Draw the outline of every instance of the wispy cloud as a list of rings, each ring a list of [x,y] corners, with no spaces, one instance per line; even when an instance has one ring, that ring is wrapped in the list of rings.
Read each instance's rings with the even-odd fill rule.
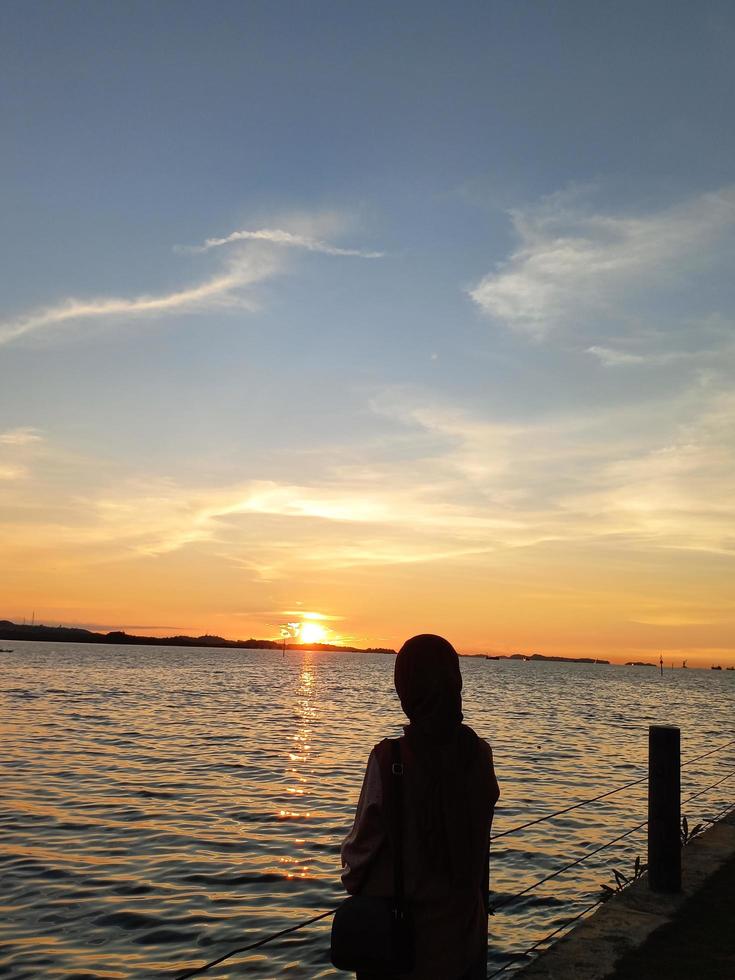
[[[623,365],[636,364],[644,363],[646,359],[643,355],[630,353],[620,350],[595,345],[586,349],[586,353],[590,354],[599,360],[605,367],[615,367]]]
[[[248,310],[258,309],[252,292],[253,287],[281,272],[285,261],[276,246],[282,245],[301,248],[334,256],[380,257],[382,253],[340,248],[306,235],[277,229],[263,229],[255,231],[238,231],[225,238],[209,239],[203,245],[183,250],[202,253],[226,244],[234,246],[232,253],[217,273],[199,283],[161,294],[147,294],[131,297],[97,297],[85,299],[69,298],[48,307],[37,309],[13,319],[0,321],[0,345],[43,330],[51,330],[82,322],[114,320],[124,322],[175,314],[190,314],[219,309],[234,308]],[[305,218],[300,218],[302,224],[308,223]]]
[[[297,617],[309,620],[337,622],[345,620],[343,616],[328,614],[312,611],[306,611],[298,609],[282,610],[278,611],[282,615]]]
[[[256,230],[238,230],[223,238],[209,238],[202,245],[194,246],[177,246],[177,250],[198,253],[205,252],[217,248],[245,241],[257,241],[303,249],[332,256],[348,256],[372,259],[384,257],[384,252],[344,248],[338,247],[326,242],[301,234],[294,233],[280,229],[269,229],[265,228]]]
[[[562,413],[523,423],[498,423],[470,415],[460,409],[396,394],[377,405],[378,410],[414,427],[434,457],[412,467],[423,480],[433,468],[435,490],[468,514],[481,515],[487,523],[475,526],[479,541],[483,538],[501,548],[527,547],[550,541],[581,542],[616,537],[648,549],[680,548],[732,554],[734,544],[730,530],[735,517],[735,460],[731,434],[735,425],[735,402],[728,388],[700,379],[681,390],[671,391],[643,403],[595,408],[584,413]],[[451,530],[455,535],[470,527],[469,523]]]
[[[225,271],[195,286],[159,295],[146,295],[130,298],[98,298],[83,300],[70,298],[56,305],[37,310],[14,320],[0,322],[0,344],[4,344],[28,334],[44,329],[57,328],[73,322],[115,318],[134,319],[176,313],[192,313],[215,307],[237,306],[246,309],[255,307],[252,301],[242,292],[274,274],[278,267],[272,256],[254,253],[239,255],[231,261]]]
[[[535,207],[512,210],[509,214],[520,244],[507,260],[479,281],[468,293],[481,310],[507,327],[537,337],[562,327],[586,327],[589,316],[624,316],[640,292],[672,283],[702,261],[702,250],[713,249],[721,238],[735,229],[735,188],[726,188],[663,211],[641,215],[617,215],[586,210],[568,194],[554,195]]]
[[[35,427],[25,426],[6,430],[0,433],[0,481],[13,481],[25,479],[30,475],[30,469],[26,464],[44,441],[41,431]]]
[[[594,406],[581,413],[575,409],[519,420],[496,420],[416,389],[391,389],[373,401],[375,420],[386,436],[355,451],[348,446],[321,452],[316,463],[288,469],[299,479],[282,479],[261,459],[259,480],[231,478],[199,485],[108,466],[51,448],[34,464],[34,481],[20,485],[17,472],[5,472],[0,540],[6,554],[34,555],[40,567],[53,551],[54,561],[87,567],[101,561],[212,561],[220,568],[238,567],[255,579],[298,581],[339,569],[458,562],[513,567],[560,545],[568,556],[573,549],[618,548],[623,554],[644,551],[648,556],[676,549],[732,555],[735,544],[731,530],[735,520],[735,456],[732,445],[735,403],[725,380],[702,380],[656,393],[644,403]],[[22,441],[24,429],[2,434]]]
[[[15,446],[27,446],[32,444],[36,444],[43,441],[43,437],[39,429],[32,427],[20,427],[0,433],[0,445]]]
[[[373,460],[359,459],[354,466],[329,462],[306,483],[261,479],[206,488],[146,477],[116,475],[105,485],[92,485],[59,508],[57,462],[48,471],[50,483],[44,491],[42,472],[32,495],[17,496],[15,520],[0,528],[9,546],[70,548],[82,561],[170,555],[188,548],[202,548],[263,578],[277,578],[307,567],[324,569],[474,559],[562,543],[572,546],[612,540],[649,549],[693,549],[724,554],[733,551],[731,527],[735,517],[735,463],[731,443],[735,404],[728,392],[693,386],[686,391],[672,392],[647,406],[611,407],[518,423],[497,423],[433,401],[394,397],[379,406],[381,418],[412,430],[418,453],[409,466],[374,449]]]
[[[0,463],[0,480],[15,480],[24,478],[28,475],[28,471],[26,467],[15,464],[8,464]]]
[[[594,345],[587,348],[585,352],[596,358],[604,367],[613,368],[630,365],[639,365],[660,366],[669,365],[678,361],[683,361],[712,356],[717,352],[707,350],[703,351],[683,351],[679,350],[667,351],[649,351],[645,353],[639,353],[613,348]]]

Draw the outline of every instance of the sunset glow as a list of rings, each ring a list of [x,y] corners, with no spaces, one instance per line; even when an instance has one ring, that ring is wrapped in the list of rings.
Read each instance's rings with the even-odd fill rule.
[[[338,4],[324,29],[307,4],[291,11],[287,43],[276,7],[230,5],[221,21],[193,5],[172,34],[168,3],[143,20],[123,4],[115,18],[60,4],[57,46],[23,4],[11,5],[0,67],[13,91],[2,132],[14,150],[0,159],[0,193],[6,197],[0,321],[0,618],[156,635],[189,634],[395,648],[419,630],[446,634],[462,653],[537,653],[730,665],[735,663],[735,306],[731,287],[735,237],[734,134],[723,92],[733,71],[725,28],[690,6],[664,13],[626,15],[581,4],[577,15],[550,5],[475,5],[460,18],[441,4],[398,15]],[[691,46],[692,64],[717,65],[718,73],[679,70],[682,44]]]
[[[314,643],[322,643],[327,642],[328,635],[326,630],[317,623],[309,622],[305,622],[301,624],[299,631],[299,641],[305,644]]]
[[[688,920],[672,955],[703,978],[726,961],[727,823],[732,822],[735,668],[735,270],[735,2],[329,2],[325,3],[31,0],[2,4],[0,45],[0,734],[3,740],[3,915],[0,919],[0,978],[234,978],[257,980],[409,975],[426,980],[541,974],[611,916],[636,907],[634,929]],[[618,976],[657,939],[625,952],[622,931],[599,959]]]

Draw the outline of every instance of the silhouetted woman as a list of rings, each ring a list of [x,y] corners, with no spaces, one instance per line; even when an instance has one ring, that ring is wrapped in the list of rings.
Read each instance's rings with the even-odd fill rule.
[[[426,634],[413,637],[404,644],[396,658],[394,680],[401,705],[410,722],[400,740],[404,775],[404,845],[405,891],[415,920],[416,958],[414,971],[400,976],[414,980],[473,980],[486,975],[487,897],[487,861],[491,820],[499,792],[490,745],[462,723],[461,698],[462,681],[458,657],[450,643],[437,635]],[[352,831],[342,845],[343,883],[348,893],[381,896],[393,895],[393,872],[387,799],[391,767],[390,741],[384,739],[370,754]],[[358,980],[373,980],[366,975],[358,974]]]

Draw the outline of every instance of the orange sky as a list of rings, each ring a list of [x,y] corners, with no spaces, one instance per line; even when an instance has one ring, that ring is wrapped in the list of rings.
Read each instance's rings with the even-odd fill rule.
[[[0,154],[3,289],[0,298],[0,617],[144,632],[279,637],[281,624],[315,612],[334,641],[395,647],[418,630],[445,634],[461,652],[520,652],[735,664],[735,185],[731,178],[735,136],[727,93],[735,84],[732,32],[698,4],[670,4],[664,22],[652,5],[574,4],[474,4],[467,18],[445,3],[396,16],[367,4],[339,4],[336,18],[315,17],[310,4],[232,4],[232,17],[214,18],[204,3],[173,19],[165,5],[126,5],[112,21],[105,5],[54,4],[54,32],[29,3],[5,4],[0,72],[12,96],[0,104],[3,138],[13,152]]]
[[[735,663],[733,644],[733,585],[720,556],[702,551],[642,548],[633,541],[582,540],[475,549],[465,539],[428,541],[423,531],[407,534],[386,524],[317,517],[249,515],[246,521],[224,526],[224,533],[187,540],[179,529],[165,528],[175,541],[153,541],[153,530],[141,526],[144,502],[95,506],[71,526],[27,523],[20,534],[7,532],[0,581],[3,606],[0,615],[16,619],[35,613],[37,621],[162,634],[211,632],[233,638],[279,637],[279,624],[310,619],[325,627],[327,641],[396,647],[415,631],[444,633],[461,652],[515,652],[598,656],[617,661],[640,659],[688,660],[689,666]],[[17,507],[38,521],[36,506],[28,499]],[[69,505],[50,516],[71,518]]]

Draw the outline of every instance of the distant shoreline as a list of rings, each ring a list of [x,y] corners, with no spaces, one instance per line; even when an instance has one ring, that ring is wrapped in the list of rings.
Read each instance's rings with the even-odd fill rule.
[[[284,650],[284,640],[274,640],[250,638],[246,640],[230,640],[220,636],[207,634],[199,636],[178,635],[163,637],[129,634],[120,630],[103,633],[76,627],[19,624],[6,620],[0,620],[0,641],[24,640],[29,641],[144,646],[160,646],[223,649]],[[570,663],[658,668],[659,664],[653,661],[629,661],[624,664],[594,657],[578,657],[537,653],[531,654],[515,653],[509,654],[467,653],[458,655],[464,659],[475,659],[495,661]],[[363,648],[326,643],[297,643],[286,640],[285,649],[295,651],[368,653],[395,656],[397,651],[391,648],[371,647]]]
[[[229,640],[220,636],[207,634],[195,637],[184,635],[158,637],[130,634],[123,631],[97,632],[77,627],[17,624],[7,620],[0,620],[0,641],[17,640],[31,640],[39,642],[62,642],[117,645],[164,646],[224,649],[284,650],[284,641],[250,638],[246,640]],[[587,657],[566,657],[557,655],[529,654],[459,654],[463,658],[472,659],[575,663],[610,664],[609,660]],[[362,648],[325,643],[303,644],[285,641],[285,649],[305,651],[375,653],[396,656],[396,651],[390,648]]]
[[[266,649],[281,650],[285,647],[283,641],[251,638],[247,640],[229,640],[219,636],[208,634],[196,637],[181,635],[162,637],[129,634],[123,631],[101,633],[74,627],[17,624],[3,619],[0,623],[0,640],[32,640],[46,642],[64,642],[98,644],[160,646],[249,649]],[[291,650],[304,650],[373,653],[395,655],[396,651],[388,648],[361,648],[324,643],[301,644],[286,641],[285,648]]]

